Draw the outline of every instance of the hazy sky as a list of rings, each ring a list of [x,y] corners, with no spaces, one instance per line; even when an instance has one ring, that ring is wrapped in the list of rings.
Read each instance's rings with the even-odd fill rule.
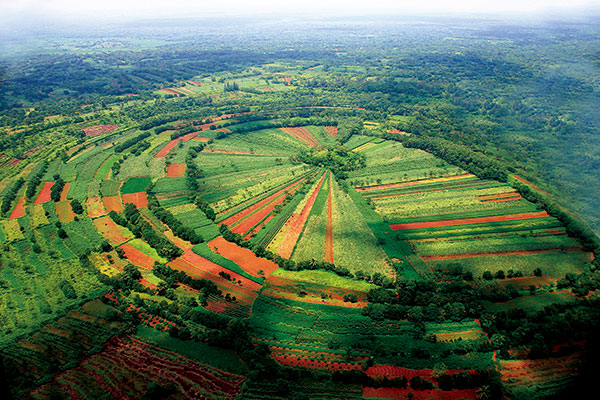
[[[95,1],[85,0],[0,0],[0,14],[14,18],[25,15],[69,17],[76,16],[101,17],[137,17],[186,16],[193,17],[205,15],[209,13],[246,14],[284,13],[331,14],[339,12],[344,14],[411,13],[417,12],[441,14],[450,12],[463,13],[467,12],[484,13],[553,13],[589,9],[600,11],[600,0],[445,0],[416,0],[409,1],[395,0],[369,0],[365,1],[345,0],[211,0],[99,0]]]

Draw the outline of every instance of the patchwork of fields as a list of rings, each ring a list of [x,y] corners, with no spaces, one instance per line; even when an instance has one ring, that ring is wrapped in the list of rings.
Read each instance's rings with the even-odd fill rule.
[[[566,273],[580,273],[592,257],[558,220],[526,200],[509,184],[480,178],[423,151],[376,137],[353,135],[344,148],[365,157],[367,166],[344,172],[347,178],[326,166],[300,163],[298,154],[331,148],[336,144],[337,126],[304,126],[235,131],[236,124],[230,115],[222,115],[178,135],[177,124],[150,137],[109,125],[86,130],[90,142],[51,164],[31,197],[20,187],[0,223],[0,239],[11,251],[3,255],[0,271],[0,317],[5,332],[1,352],[38,387],[29,396],[44,399],[56,392],[77,393],[77,398],[94,398],[111,386],[113,397],[142,396],[158,374],[183,397],[228,399],[240,394],[247,370],[231,350],[223,363],[231,369],[212,365],[209,359],[195,360],[176,335],[194,337],[196,347],[206,353],[214,320],[205,325],[181,315],[218,315],[227,321],[248,318],[252,345],[264,345],[278,365],[334,372],[360,371],[380,383],[320,386],[314,381],[302,390],[318,387],[329,398],[477,398],[474,370],[498,369],[509,391],[525,398],[532,389],[523,376],[530,373],[543,388],[553,386],[553,379],[544,380],[544,372],[569,380],[579,357],[564,357],[564,369],[552,363],[499,360],[485,329],[462,304],[444,304],[444,313],[436,319],[425,305],[416,311],[403,308],[401,284],[426,286],[434,278],[443,281],[452,269],[470,273],[473,287],[487,284],[484,274],[489,272],[499,286],[511,284],[520,293],[531,291],[531,296],[488,304],[491,311],[515,308],[540,309],[539,304],[559,304],[571,298],[567,293],[552,291]],[[200,94],[210,83],[191,81],[178,88],[162,89],[163,93]],[[261,398],[261,393],[277,393],[273,386],[248,383],[244,398]],[[137,334],[115,317],[121,313],[135,315]],[[373,291],[391,289],[393,300],[373,301]],[[444,379],[470,382],[442,390]],[[34,323],[38,331],[29,339],[21,339]],[[396,307],[391,318],[381,310],[392,303]],[[57,371],[45,359],[61,358]],[[277,83],[258,89],[281,89],[287,86]],[[553,288],[537,297],[536,288]],[[230,130],[213,125],[229,123]],[[115,381],[127,381],[116,390]],[[177,300],[188,308],[177,309]],[[144,301],[155,305],[145,310]],[[169,309],[168,316],[156,310]]]

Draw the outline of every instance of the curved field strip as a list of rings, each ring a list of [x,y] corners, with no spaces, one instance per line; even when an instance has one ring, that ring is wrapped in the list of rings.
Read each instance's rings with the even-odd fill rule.
[[[181,177],[185,176],[185,172],[186,166],[185,164],[170,164],[167,166],[166,175],[168,177]]]
[[[511,191],[507,192],[495,193],[491,194],[477,195],[477,199],[481,201],[498,199],[510,197],[514,197],[519,196],[519,193],[515,191]]]
[[[548,192],[544,190],[533,184],[527,180],[517,175],[513,175],[513,178],[526,185],[538,192],[539,192],[548,196],[552,196]]]
[[[51,189],[55,182],[44,182],[44,184],[38,196],[34,202],[34,204],[38,204],[45,203],[51,201]]]
[[[178,257],[167,264],[174,269],[185,272],[192,277],[210,280],[216,284],[219,289],[223,291],[223,293],[229,293],[237,298],[237,303],[244,305],[249,305],[253,303],[254,299],[258,296],[257,289],[253,289],[250,285],[235,283],[225,279],[216,273],[203,269],[200,263],[195,264],[187,261],[180,257]],[[219,266],[223,272],[229,273],[229,270]],[[205,261],[201,263],[205,266]]]
[[[276,253],[285,258],[289,258],[290,257],[307,221],[315,201],[327,174],[328,173],[324,172],[319,182],[314,190],[309,197],[300,214],[293,214],[286,223],[287,229],[285,235],[277,248]]]
[[[549,253],[558,253],[579,252],[583,251],[581,246],[576,247],[570,247],[565,249],[557,248],[544,249],[526,250],[519,250],[495,252],[466,253],[462,254],[452,254],[429,256],[421,255],[421,258],[426,261],[433,260],[448,260],[477,257],[488,256],[518,255],[525,255]]]
[[[181,258],[193,266],[198,270],[218,276],[219,276],[219,272],[223,272],[227,273],[236,281],[241,281],[243,286],[253,291],[257,291],[261,288],[260,284],[209,260],[197,254],[191,250],[184,252]]]
[[[491,222],[508,221],[534,218],[547,217],[549,216],[546,211],[541,211],[537,212],[523,213],[483,217],[479,217],[438,221],[420,222],[401,224],[391,224],[390,227],[394,230],[419,229],[458,225],[475,224]]]
[[[370,194],[365,194],[366,197],[370,197],[372,199],[383,199],[402,196],[413,195],[417,194],[426,193],[440,192],[452,190],[459,190],[475,188],[489,185],[485,182],[478,182],[480,183],[475,183],[467,185],[461,186],[444,187],[437,189],[424,190],[408,191],[400,193],[395,193],[372,196],[368,195]]]
[[[382,185],[370,186],[357,187],[356,190],[360,192],[361,191],[366,191],[386,189],[402,187],[433,183],[450,181],[462,179],[466,179],[476,177],[471,174],[461,174],[452,176],[437,178],[418,180],[406,182],[395,183]]]
[[[148,203],[147,194],[146,192],[136,192],[138,193],[133,193],[123,194],[123,203],[126,204],[130,203],[135,205],[138,208],[143,208],[147,207]]]
[[[101,199],[100,197],[89,197],[86,201],[86,205],[88,216],[91,218],[96,218],[107,214]]]
[[[25,197],[21,197],[17,202],[14,208],[8,218],[10,220],[20,218],[25,216],[26,215],[25,202]]]
[[[251,250],[241,247],[234,243],[227,241],[221,235],[208,243],[208,246],[215,252],[229,259],[241,267],[245,271],[250,274],[257,277],[270,275],[280,267],[272,261],[262,258],[256,256]],[[262,270],[262,274],[258,273]]]

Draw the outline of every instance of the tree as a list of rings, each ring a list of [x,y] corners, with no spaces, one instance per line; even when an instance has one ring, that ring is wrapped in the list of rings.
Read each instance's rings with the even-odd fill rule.
[[[73,199],[70,204],[73,211],[75,213],[80,215],[81,214],[85,211],[84,210],[79,200],[75,199]]]
[[[533,275],[538,277],[542,276],[542,271],[539,267],[535,269],[534,268]]]

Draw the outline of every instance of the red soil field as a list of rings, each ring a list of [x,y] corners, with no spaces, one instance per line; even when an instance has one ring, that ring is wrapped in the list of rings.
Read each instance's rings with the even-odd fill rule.
[[[137,208],[142,208],[147,207],[148,203],[147,194],[146,192],[135,192],[137,193],[123,194],[123,203],[126,204],[130,203],[134,204]]]
[[[267,205],[257,211],[246,218],[240,223],[230,230],[235,233],[245,234],[267,216],[271,214],[276,205],[282,204],[285,199],[285,195],[281,195],[281,196]],[[290,193],[294,193],[296,188],[290,189]]]
[[[332,137],[337,137],[338,130],[337,126],[325,126],[324,128],[327,134],[327,136]]]
[[[298,185],[303,179],[298,179],[273,194],[258,202],[231,216],[222,221],[220,224],[224,224],[228,226],[233,225],[237,223],[241,220],[275,199],[278,197],[283,195],[285,191],[290,190],[294,185]]]
[[[334,264],[333,248],[332,213],[332,201],[333,189],[331,175],[329,177],[329,191],[327,203],[327,214],[326,231],[325,244],[324,261]]]
[[[67,182],[64,186],[62,192],[61,191],[60,201],[66,201],[67,199],[68,193],[70,189],[71,185],[71,182]]]
[[[92,126],[84,128],[83,129],[84,133],[88,136],[93,137],[98,136],[105,133],[111,132],[119,128],[118,125],[94,125],[96,126]]]
[[[351,293],[357,296],[357,302],[352,304],[363,304],[363,306],[367,306],[367,292],[355,290],[337,288],[335,287],[296,280],[279,277],[271,276],[267,278],[265,283],[267,288],[271,289],[273,292],[284,293],[290,293],[299,297],[298,294],[300,289],[307,294],[299,300],[303,301],[310,296],[319,298],[320,301],[323,293],[327,296],[327,301],[332,302],[342,302],[345,306],[353,303],[343,302],[343,295]]]
[[[163,91],[171,94],[175,94],[179,95],[180,93],[174,90],[167,88],[162,88],[164,89],[160,89]]]
[[[550,195],[551,194],[542,189],[523,178],[517,175],[513,175],[514,178],[524,184],[537,191],[546,195]]]
[[[178,392],[169,398],[204,399],[214,398],[223,399],[233,399],[240,393],[242,384],[246,378],[195,361],[178,354],[128,336],[124,337],[114,336],[105,344],[102,351],[83,360],[79,365],[60,374],[55,380],[40,387],[31,392],[29,397],[36,399],[50,398],[52,391],[58,391],[73,399],[82,399],[81,390],[78,386],[83,381],[86,386],[84,393],[104,393],[115,399],[143,398],[146,393],[148,385],[152,382],[171,383]]]
[[[118,246],[123,249],[125,253],[125,257],[133,264],[137,266],[141,267],[147,270],[151,270],[154,264],[155,260],[151,257],[134,247],[128,243]]]
[[[308,218],[317,196],[321,188],[327,174],[327,172],[324,172],[317,186],[309,198],[300,214],[293,214],[286,223],[286,225],[290,225],[285,237],[277,249],[276,253],[285,258],[290,258],[292,252]]]
[[[284,132],[304,143],[308,146],[314,148],[321,148],[323,147],[320,143],[314,136],[314,135],[305,128],[301,127],[295,127],[293,128],[279,128]]]
[[[58,219],[62,222],[70,222],[74,220],[75,214],[72,210],[70,205],[70,201],[60,201],[55,203],[55,212],[57,213]]]
[[[475,177],[471,174],[461,174],[459,175],[439,178],[435,178],[419,180],[389,184],[361,187],[355,189],[358,191],[362,191],[377,190],[393,188],[411,186],[430,183],[449,181],[457,179]]]
[[[499,199],[482,200],[481,202],[485,203],[492,202],[498,202],[509,201],[518,200],[522,198],[522,196],[518,195],[518,196],[511,197],[497,198]]]
[[[120,232],[120,227],[114,223],[114,221],[109,216],[105,216],[92,220],[98,232],[114,244],[120,244],[124,242],[130,238],[128,237],[124,237]]]
[[[102,199],[99,197],[91,197],[86,200],[86,206],[89,218],[96,218],[107,214],[102,203]]]
[[[270,276],[278,267],[278,265],[271,261],[263,258],[257,257],[253,252],[248,249],[241,247],[234,243],[230,242],[219,236],[208,243],[208,246],[215,252],[229,259],[240,266],[243,270],[256,277],[263,276]],[[259,269],[263,271],[263,275],[258,274]]]
[[[518,195],[520,193],[512,191],[514,192],[496,193],[497,194],[481,195],[476,196],[478,200],[486,200],[503,198],[510,197],[514,197]]]
[[[188,250],[180,257],[189,263],[197,270],[196,275],[198,270],[205,272],[208,272],[216,276],[220,279],[224,280],[218,275],[220,271],[228,273],[231,277],[237,281],[241,280],[243,286],[254,291],[260,291],[261,285],[221,266],[205,258],[198,255],[191,250]]]
[[[40,204],[48,202],[51,200],[51,189],[55,182],[44,182],[44,184],[38,196],[34,202],[34,204]]]
[[[26,215],[25,204],[25,198],[21,197],[17,202],[14,208],[9,217],[9,219],[14,219],[23,217]]]
[[[116,195],[118,196],[111,196],[103,197],[102,199],[106,212],[109,213],[110,211],[114,211],[118,213],[123,212],[123,206],[121,202],[120,196]]]
[[[172,232],[171,230],[165,230],[163,233],[171,242],[184,251],[186,251],[192,248],[194,246],[191,243],[175,236]]]
[[[209,142],[211,139],[207,137],[199,136],[197,136],[193,138],[193,140],[201,142]]]
[[[368,306],[368,302],[362,302],[358,301],[353,303],[351,302],[344,302],[343,300],[334,298],[328,298],[324,299],[319,296],[311,296],[309,295],[301,296],[297,293],[292,293],[284,291],[275,290],[271,288],[264,288],[261,292],[261,294],[269,297],[287,299],[315,304],[322,304],[341,307],[361,309]]]
[[[545,249],[525,250],[518,250],[498,252],[487,252],[475,253],[455,254],[444,255],[430,256],[421,256],[422,259],[426,261],[429,260],[445,260],[454,259],[469,258],[485,256],[508,255],[524,255],[537,254],[559,252],[575,252],[582,251],[582,246],[577,246],[575,247],[570,247],[566,249],[554,248]]]
[[[14,159],[10,161],[9,164],[9,165],[14,166],[19,164],[20,160],[18,159]]]
[[[180,140],[184,142],[186,142],[195,138],[196,136],[200,131],[196,131],[182,136],[174,139],[168,142],[154,157],[157,158],[163,157],[167,155],[170,151],[172,149],[178,144]]]
[[[178,139],[172,140],[165,145],[154,157],[157,158],[163,157],[167,155],[171,149],[175,147],[177,145],[179,138]]]
[[[210,271],[203,267],[211,262],[208,259],[201,263],[197,262],[195,264],[187,261],[181,257],[178,257],[167,264],[174,269],[185,272],[193,277],[210,280],[214,282],[224,294],[229,293],[237,298],[237,303],[250,305],[258,295],[257,291],[259,290],[260,285],[246,279],[246,281],[242,280],[242,284],[235,283],[225,279],[218,275],[217,269],[213,266]],[[222,271],[229,273],[234,279],[234,275],[227,269],[217,266]]]
[[[449,220],[422,222],[399,224],[391,224],[390,227],[394,230],[415,229],[419,229],[435,227],[449,226],[471,224],[492,222],[517,220],[533,218],[545,217],[549,216],[546,211],[534,212],[513,214],[493,216],[468,218]]]
[[[250,231],[244,236],[244,240],[249,240],[258,232],[265,227],[268,222],[275,216],[274,214],[270,214],[268,217],[263,220],[263,222],[258,225]]]
[[[186,165],[184,164],[170,164],[167,166],[166,175],[168,177],[181,177],[185,175],[185,169]]]
[[[417,190],[412,192],[398,193],[385,195],[375,196],[369,198],[375,199],[379,199],[393,197],[416,194],[419,193],[428,193],[441,191],[454,190],[471,188],[485,185],[485,183],[480,183],[464,186],[455,186],[451,188],[446,188],[427,190]]]
[[[334,370],[358,370],[362,369],[362,363],[350,363],[333,361],[317,360],[312,360],[304,358],[299,359],[294,355],[288,355],[286,358],[284,355],[276,354],[271,354],[271,358],[272,358],[282,365],[293,366],[298,367],[319,369]]]
[[[436,389],[432,390],[419,391],[408,388],[402,388],[384,387],[378,388],[368,387],[364,386],[363,389],[363,396],[364,398],[399,399],[403,400],[408,398],[410,392],[413,395],[412,400],[426,400],[430,399],[443,400],[473,399],[477,399],[478,395],[475,389],[454,390],[448,391],[444,391]]]

